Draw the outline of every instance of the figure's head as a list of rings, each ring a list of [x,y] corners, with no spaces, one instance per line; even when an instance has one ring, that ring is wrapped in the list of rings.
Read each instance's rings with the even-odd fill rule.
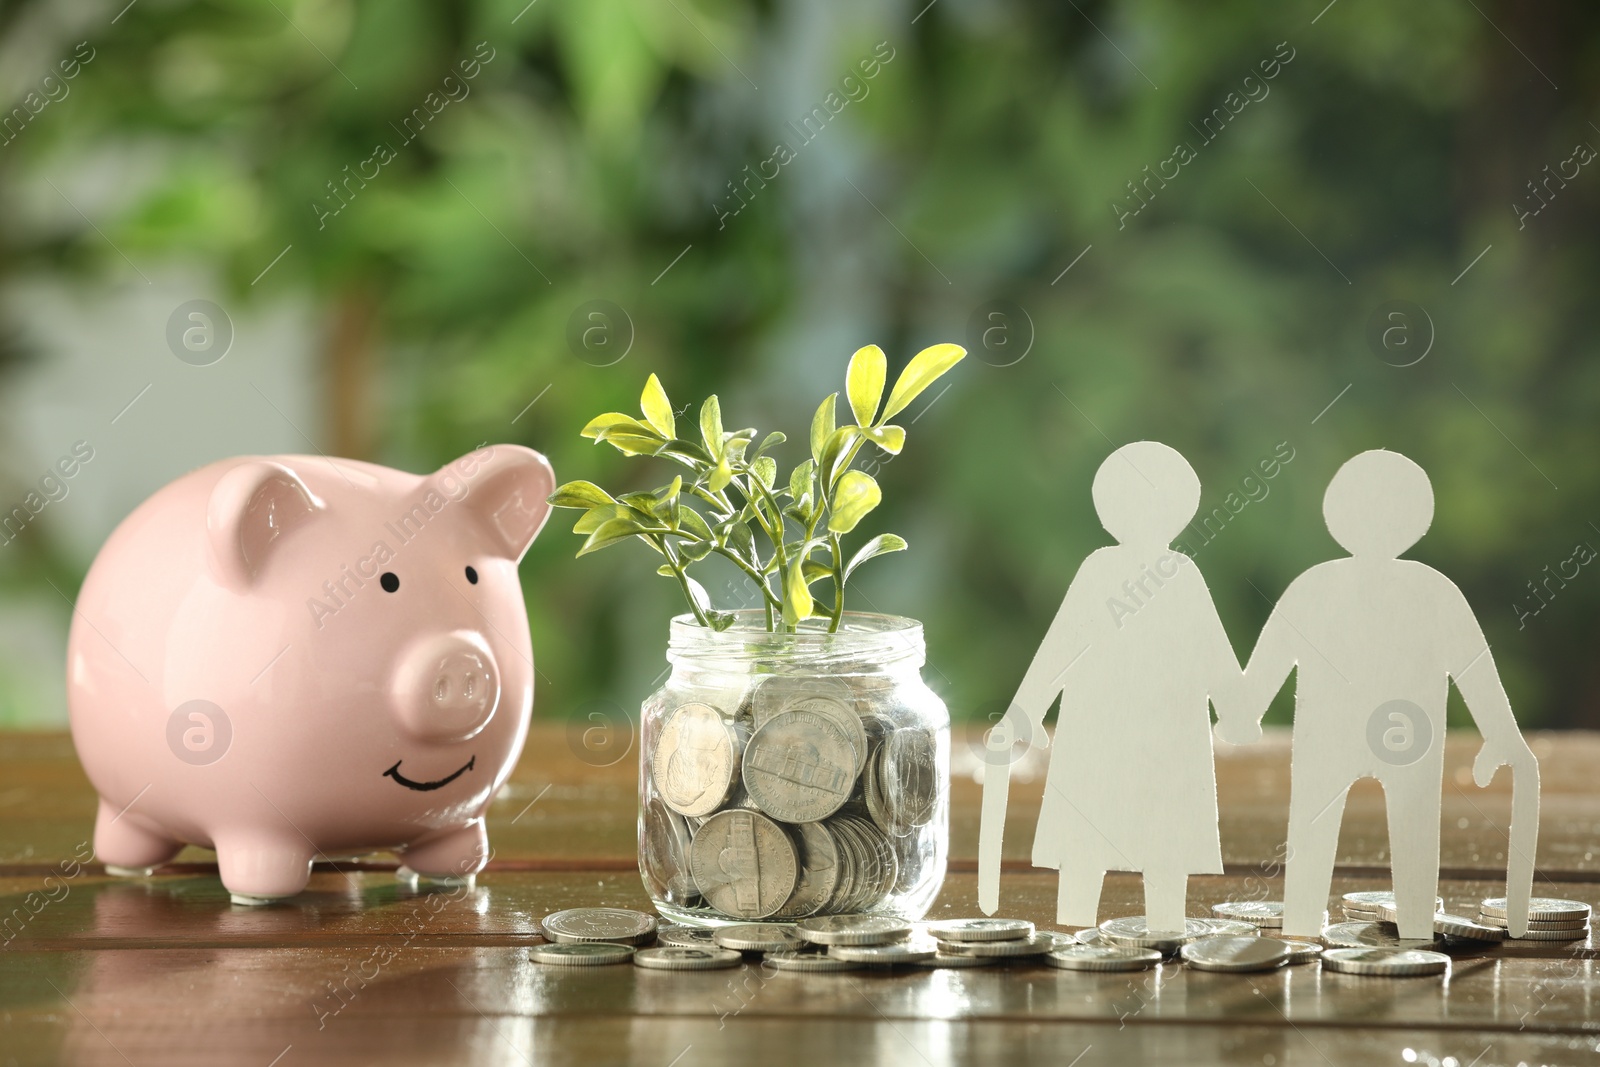
[[[1120,544],[1167,546],[1193,518],[1200,499],[1200,484],[1196,473],[1180,453],[1163,443],[1144,441],[1127,444],[1111,454],[1098,469],[1092,487],[1092,497],[1101,523]]]
[[[1426,473],[1415,462],[1398,453],[1380,449],[1364,452],[1348,460],[1333,477],[1326,491],[1323,508],[1328,528],[1335,540],[1353,556],[1373,558],[1396,558],[1417,542],[1430,526],[1434,512],[1434,494]]]

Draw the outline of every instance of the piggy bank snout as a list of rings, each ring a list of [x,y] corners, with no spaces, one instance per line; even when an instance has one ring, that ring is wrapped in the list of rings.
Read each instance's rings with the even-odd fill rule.
[[[493,654],[480,636],[466,631],[420,637],[402,653],[391,694],[392,706],[403,732],[427,741],[452,741],[468,739],[480,731],[495,712],[500,698],[500,674]]]

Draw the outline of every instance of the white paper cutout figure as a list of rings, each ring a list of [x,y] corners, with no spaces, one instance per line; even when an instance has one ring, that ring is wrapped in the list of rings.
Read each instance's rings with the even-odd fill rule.
[[[1483,633],[1460,590],[1444,575],[1420,562],[1397,558],[1424,534],[1433,520],[1434,496],[1426,473],[1399,453],[1375,449],[1355,456],[1340,468],[1325,491],[1324,513],[1331,535],[1351,556],[1315,565],[1291,583],[1269,617],[1245,671],[1245,691],[1238,705],[1219,706],[1218,737],[1243,744],[1260,737],[1260,718],[1290,672],[1298,666],[1291,763],[1292,770],[1283,934],[1315,935],[1321,932],[1347,790],[1359,777],[1376,777],[1383,785],[1390,838],[1391,864],[1401,938],[1430,938],[1439,870],[1441,797],[1447,683],[1453,680],[1485,740],[1473,766],[1476,784],[1486,787],[1499,765],[1513,767],[1513,814],[1508,855],[1508,917],[1512,936],[1525,934],[1538,823],[1538,763],[1521,736]]]
[[[1041,722],[1059,694],[1062,702],[1033,852],[1034,866],[1060,869],[1057,921],[1063,925],[1094,926],[1104,877],[1109,869],[1144,873],[1147,925],[1151,930],[1182,931],[1189,874],[1222,873],[1209,701],[1213,693],[1237,691],[1242,674],[1198,567],[1169,544],[1191,522],[1199,504],[1200,481],[1186,459],[1167,445],[1147,441],[1125,445],[1103,461],[1091,490],[1100,521],[1119,543],[1095,551],[1081,564],[1003,722],[991,731],[980,841],[979,903],[987,914],[997,909],[1001,845],[1012,742],[1024,738],[1040,749],[1050,744]]]

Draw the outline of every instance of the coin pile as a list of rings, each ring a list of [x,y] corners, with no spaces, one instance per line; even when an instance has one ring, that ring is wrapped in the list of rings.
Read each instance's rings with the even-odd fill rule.
[[[1570,941],[1587,939],[1590,933],[1591,907],[1585,903],[1560,899],[1535,897],[1530,900],[1528,930],[1523,936],[1513,940],[1546,941]],[[1481,902],[1477,923],[1506,932],[1509,937],[1507,910],[1507,901],[1503,898],[1489,898]]]
[[[936,821],[943,793],[936,737],[898,697],[890,679],[868,675],[826,677],[771,675],[735,694],[699,689],[665,713],[648,762],[648,784],[641,810],[641,869],[653,898],[680,908],[740,919],[792,919],[871,910],[892,894],[912,892],[934,875]]]

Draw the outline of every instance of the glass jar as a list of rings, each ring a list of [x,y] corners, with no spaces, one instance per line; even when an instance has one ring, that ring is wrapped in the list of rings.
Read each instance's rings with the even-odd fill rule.
[[[894,616],[847,612],[837,633],[826,633],[826,620],[807,620],[797,633],[769,633],[761,611],[739,612],[733,627],[719,633],[682,615],[671,622],[668,658],[673,668],[664,686],[645,701],[641,713],[639,851],[643,884],[662,916],[687,924],[793,920],[812,915],[869,912],[918,920],[924,915],[942,884],[947,861],[950,733],[947,708],[919,676],[925,652],[920,622]]]

